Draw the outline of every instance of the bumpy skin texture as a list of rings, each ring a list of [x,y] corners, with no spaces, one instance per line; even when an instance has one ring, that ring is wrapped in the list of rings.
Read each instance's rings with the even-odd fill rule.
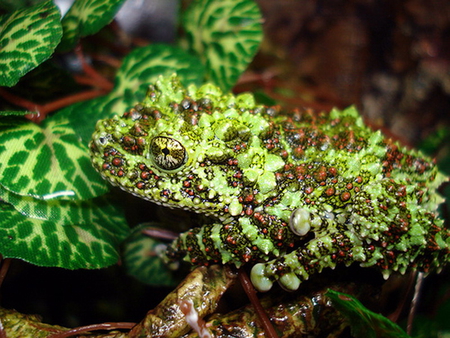
[[[238,266],[253,261],[252,281],[259,290],[268,290],[276,279],[285,289],[294,290],[310,275],[340,264],[349,265],[357,261],[363,267],[377,266],[387,278],[392,271],[404,272],[410,268],[428,271],[438,269],[449,261],[450,234],[436,214],[436,209],[442,199],[435,190],[446,179],[429,159],[417,152],[408,150],[366,127],[354,108],[316,115],[309,111],[280,112],[278,108],[258,107],[249,93],[236,96],[223,93],[212,85],[182,87],[175,77],[161,79],[150,88],[145,100],[121,116],[99,121],[91,143],[92,161],[96,169],[111,183],[137,196],[171,208],[181,208],[205,215],[207,222],[182,234],[168,247],[165,257],[168,261],[184,259],[194,264],[233,263]]]

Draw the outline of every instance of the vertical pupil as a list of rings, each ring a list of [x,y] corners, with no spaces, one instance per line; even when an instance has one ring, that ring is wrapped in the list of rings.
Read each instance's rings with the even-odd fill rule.
[[[157,166],[162,169],[171,170],[177,169],[181,166],[186,162],[187,158],[186,150],[180,142],[175,139],[170,138],[162,136],[158,136],[153,139],[150,146],[150,153]]]

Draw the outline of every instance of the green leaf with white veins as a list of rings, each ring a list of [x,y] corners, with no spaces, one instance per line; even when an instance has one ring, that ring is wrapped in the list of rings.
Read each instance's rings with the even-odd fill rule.
[[[83,224],[71,223],[69,218],[65,220],[70,222],[65,225],[51,221],[25,217],[8,204],[0,202],[0,254],[6,258],[18,258],[39,266],[63,267],[69,269],[87,268],[91,269],[105,267],[116,263],[119,258],[119,244],[128,234],[128,229],[122,211],[105,198],[100,198],[78,203],[79,211],[79,218],[83,218]]]
[[[60,41],[62,34],[62,29],[60,19],[60,14],[58,8],[49,0],[34,6],[23,8],[0,17],[0,86],[14,86],[22,76],[49,58]]]
[[[0,119],[0,185],[7,190],[21,196],[30,196],[41,199],[63,198],[68,199],[88,199],[103,194],[108,190],[107,186],[92,167],[90,160],[87,146],[81,143],[79,138],[70,126],[65,123],[57,123],[49,118],[40,126],[23,119],[14,117]]]
[[[72,224],[82,225],[90,222],[87,218],[85,220],[81,211],[85,201],[72,201],[57,199],[44,200],[35,198],[30,196],[21,196],[7,190],[0,185],[0,200],[10,204],[20,213],[27,217],[42,220],[50,220],[57,224],[63,225]]]
[[[256,3],[252,0],[225,0],[221,1],[211,0],[194,0],[182,17],[182,23],[187,34],[186,41],[188,49],[197,55],[206,67],[207,73],[207,80],[221,87],[225,92],[230,90],[256,54],[263,37],[262,26],[262,16]]]
[[[204,68],[199,59],[180,48],[168,45],[158,44],[154,44],[135,49],[125,57],[115,79],[115,88],[105,96],[72,105],[60,111],[49,119],[61,121],[70,121],[71,125],[86,144],[90,141],[96,121],[115,115],[121,115],[130,108],[144,99],[149,84],[154,83],[160,75],[170,75],[176,72],[184,85],[194,84],[201,85],[204,74]]]
[[[122,255],[123,259],[123,265],[126,272],[146,284],[163,286],[174,286],[178,284],[182,275],[169,269],[168,265],[164,263],[158,255],[158,251],[164,250],[167,245],[155,238],[144,234],[143,231],[152,226],[157,227],[161,225],[154,223],[145,223],[133,228],[128,238],[122,243],[123,251]]]
[[[63,18],[62,23],[64,34],[63,39],[58,49],[64,51],[73,48],[79,38],[93,34],[97,32],[106,25],[111,22],[124,0],[75,0],[72,6]]]

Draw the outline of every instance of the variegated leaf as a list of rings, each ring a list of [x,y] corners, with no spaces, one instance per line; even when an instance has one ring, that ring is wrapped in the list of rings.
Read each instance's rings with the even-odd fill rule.
[[[57,199],[44,200],[35,198],[30,196],[21,196],[7,190],[0,185],[0,200],[1,200],[10,204],[19,212],[24,216],[41,220],[50,220],[56,224],[62,225],[73,224],[81,225],[90,223],[90,219],[84,219],[83,209],[87,202],[85,201],[72,201]]]
[[[121,115],[128,109],[143,100],[149,84],[153,83],[160,75],[170,75],[176,72],[184,85],[192,84],[201,85],[204,74],[204,67],[198,58],[177,47],[159,44],[154,44],[135,49],[124,59],[121,67],[116,75],[114,90],[105,96],[73,105],[62,110],[49,119],[57,121],[67,119],[86,145],[90,140],[95,127],[96,121],[116,114]]]
[[[128,230],[126,223],[121,211],[104,198],[80,203],[80,217],[84,218],[83,224],[71,223],[67,225],[62,225],[51,221],[25,217],[8,204],[0,202],[0,254],[6,258],[18,258],[39,266],[45,266],[62,267],[70,269],[87,268],[91,269],[104,267],[116,263],[119,257],[118,249],[120,241],[126,237]]]
[[[88,199],[103,194],[108,190],[107,186],[91,166],[87,146],[80,142],[79,138],[70,126],[62,121],[58,122],[48,119],[40,126],[22,119],[12,117],[0,119],[0,184],[6,190],[22,196],[30,196],[47,200],[54,198],[77,199]]]
[[[0,86],[14,86],[22,76],[49,58],[60,41],[62,34],[59,9],[49,0],[33,6],[26,7],[0,17]]]
[[[160,241],[141,232],[150,226],[158,227],[158,223],[145,223],[134,228],[129,236],[123,243],[123,261],[124,267],[127,273],[144,283],[152,285],[167,286],[171,286],[175,285],[180,281],[176,274],[168,268],[168,267],[158,256],[158,250],[164,250],[165,245]]]
[[[182,22],[187,35],[186,41],[188,48],[200,58],[206,67],[207,75],[207,80],[219,86],[225,91],[230,90],[256,54],[263,37],[262,26],[262,17],[259,9],[254,0],[225,0],[221,1],[209,0],[194,0],[183,15]]]
[[[124,0],[75,0],[72,6],[62,20],[62,24],[64,32],[64,36],[59,47],[59,50],[67,50],[73,48],[79,38],[96,33],[104,26],[111,22]]]

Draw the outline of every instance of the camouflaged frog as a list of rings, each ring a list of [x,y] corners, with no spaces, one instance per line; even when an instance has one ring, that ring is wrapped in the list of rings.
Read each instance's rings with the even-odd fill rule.
[[[94,166],[109,182],[137,196],[170,208],[180,208],[204,215],[207,222],[182,234],[167,249],[163,257],[168,261],[184,259],[194,264],[233,263],[238,267],[245,263],[252,263],[251,279],[257,290],[268,291],[276,280],[287,290],[296,290],[302,281],[324,269],[357,262],[364,267],[377,266],[386,278],[394,271],[404,272],[411,267],[424,271],[437,270],[449,261],[450,234],[436,214],[436,208],[442,201],[436,190],[446,179],[429,159],[415,151],[408,150],[366,127],[354,107],[319,114],[298,110],[285,114],[277,108],[257,106],[251,94],[232,95],[223,93],[213,85],[183,87],[176,77],[161,78],[150,88],[144,101],[122,115],[99,121],[90,146]]]

